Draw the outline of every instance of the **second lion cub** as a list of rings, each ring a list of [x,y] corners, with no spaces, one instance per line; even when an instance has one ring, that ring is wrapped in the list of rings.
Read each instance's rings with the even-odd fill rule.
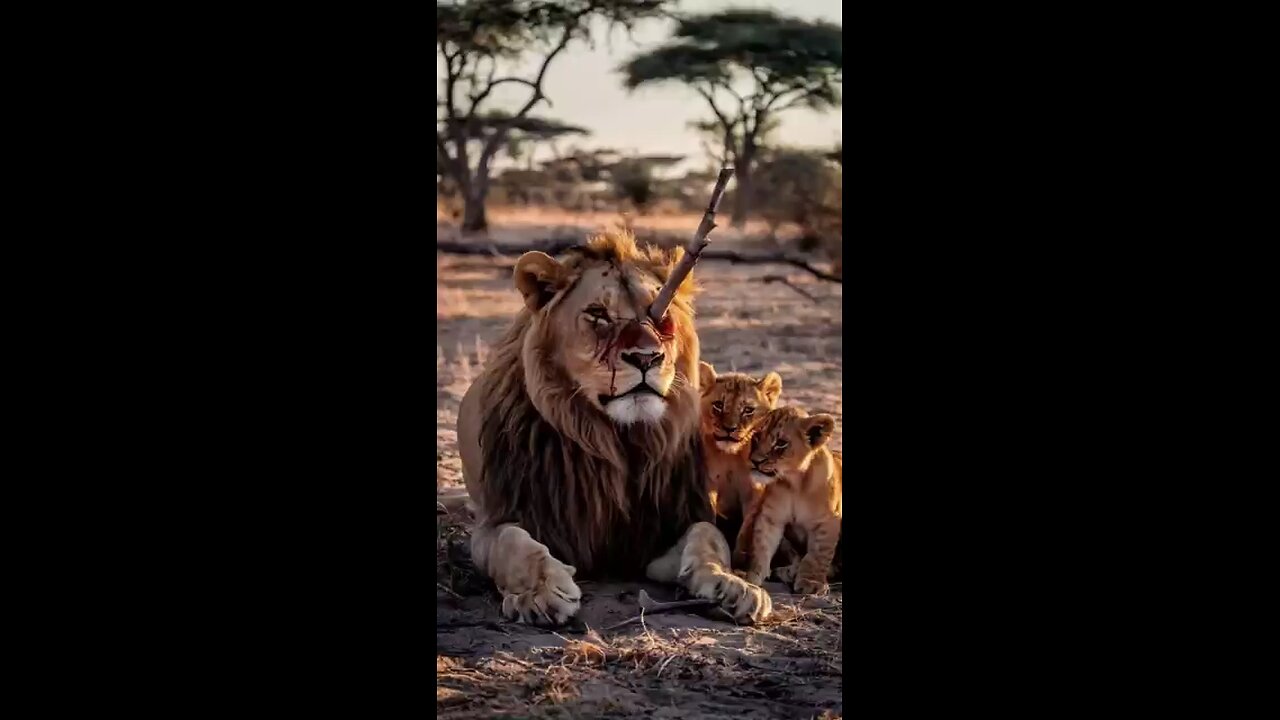
[[[796,407],[782,407],[768,412],[753,437],[750,456],[754,481],[766,485],[755,517],[749,567],[744,576],[749,582],[759,585],[769,573],[769,561],[787,530],[807,546],[805,555],[794,568],[794,591],[803,594],[824,592],[840,537],[842,514],[842,463],[840,457],[825,446],[835,430],[835,418],[827,414],[809,415]]]

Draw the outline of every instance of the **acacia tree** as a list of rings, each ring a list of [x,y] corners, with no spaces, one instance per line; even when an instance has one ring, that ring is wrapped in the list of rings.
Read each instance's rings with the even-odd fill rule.
[[[619,25],[629,30],[637,19],[661,14],[668,0],[450,0],[437,3],[437,55],[443,62],[443,78],[438,78],[436,138],[438,173],[452,179],[464,198],[463,231],[485,229],[484,202],[489,190],[491,162],[507,145],[512,133],[538,103],[547,100],[542,85],[551,62],[575,41],[590,41],[591,22],[599,18],[607,22],[610,30]],[[495,89],[507,84],[528,87],[528,97],[514,112],[499,115],[488,108]],[[510,73],[506,69],[532,57],[541,57],[537,70],[531,77]]]
[[[714,117],[701,126],[713,128],[719,135],[724,158],[736,167],[737,189],[732,215],[733,225],[741,226],[752,198],[752,173],[765,135],[775,125],[778,113],[800,106],[822,111],[839,105],[842,76],[842,28],[830,23],[790,17],[765,10],[730,10],[719,13],[681,17],[670,42],[630,60],[621,67],[628,90],[647,84],[673,81],[688,85],[706,100]]]

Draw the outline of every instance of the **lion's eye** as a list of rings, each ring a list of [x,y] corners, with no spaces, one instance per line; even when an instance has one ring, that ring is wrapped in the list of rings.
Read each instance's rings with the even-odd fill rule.
[[[786,449],[788,446],[788,442],[782,439],[778,439],[775,444],[775,449],[782,450]]]
[[[720,413],[724,410],[723,402],[717,401],[712,403],[712,407],[715,412]]]
[[[609,316],[607,310],[600,306],[590,306],[583,311],[584,313],[593,324],[606,324],[610,322]]]
[[[743,416],[751,416],[754,412],[755,408],[750,406],[746,406],[742,411]]]

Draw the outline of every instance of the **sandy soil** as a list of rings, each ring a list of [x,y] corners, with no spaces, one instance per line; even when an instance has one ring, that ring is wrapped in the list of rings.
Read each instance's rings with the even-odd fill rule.
[[[605,629],[637,614],[636,593],[643,588],[656,600],[675,600],[675,586],[583,583],[584,599],[579,622],[553,632],[502,621],[492,584],[474,574],[467,553],[467,512],[437,513],[437,711],[443,717],[832,718],[842,716],[842,585],[825,598],[794,597],[782,583],[767,583],[775,601],[775,617],[758,627],[739,627],[713,612],[678,611],[645,617],[645,623]],[[842,285],[820,281],[788,266],[736,265],[715,261],[700,263],[696,273],[704,288],[695,305],[704,358],[718,369],[760,373],[776,369],[784,379],[782,402],[842,417]],[[437,479],[440,492],[450,496],[461,491],[461,468],[456,443],[456,418],[460,399],[520,304],[508,271],[515,258],[437,255]],[[544,229],[494,233],[497,243],[544,236]],[[761,280],[767,276],[782,276],[799,289]],[[727,233],[712,240],[729,249],[737,240]],[[842,449],[841,421],[832,447]]]

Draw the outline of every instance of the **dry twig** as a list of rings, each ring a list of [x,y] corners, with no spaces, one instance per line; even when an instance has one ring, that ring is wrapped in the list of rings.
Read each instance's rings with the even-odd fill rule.
[[[723,167],[720,171],[707,208],[695,234],[686,247],[686,251],[663,285],[649,309],[649,316],[656,323],[662,319],[678,288],[692,270],[709,241],[706,236],[716,227],[715,216],[720,202],[728,182],[735,172],[733,167]]]
[[[779,275],[767,275],[760,278],[765,284],[775,283],[775,282],[783,284],[787,286],[816,304],[820,301],[817,298],[798,286],[790,282],[786,277]]]
[[[637,602],[641,610],[640,614],[611,626],[607,627],[605,632],[636,623],[643,623],[644,616],[666,612],[676,609],[688,607],[712,607],[717,605],[713,600],[697,599],[667,602],[654,601],[645,590],[640,589]]]

